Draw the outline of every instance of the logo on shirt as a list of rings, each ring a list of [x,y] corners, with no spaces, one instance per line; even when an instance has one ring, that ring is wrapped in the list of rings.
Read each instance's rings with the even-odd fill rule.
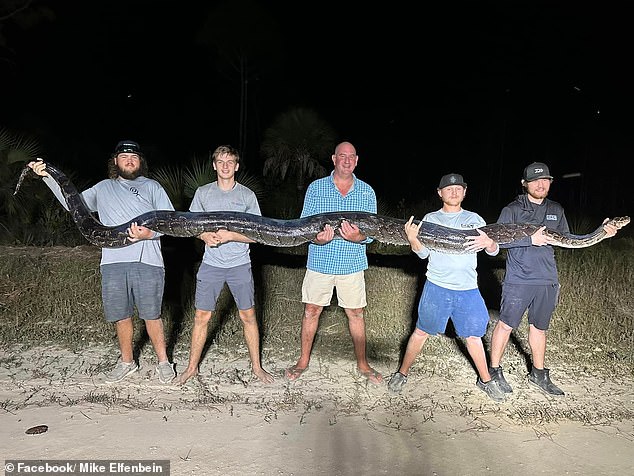
[[[551,214],[547,214],[546,216],[546,220],[549,221],[557,221],[558,219],[557,215]]]
[[[130,189],[131,193],[132,193],[138,197],[140,193],[138,189],[135,187],[130,187]]]

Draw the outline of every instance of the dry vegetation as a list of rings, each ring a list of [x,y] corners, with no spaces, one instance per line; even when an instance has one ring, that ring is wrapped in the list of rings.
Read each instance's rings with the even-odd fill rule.
[[[583,250],[557,250],[563,291],[549,336],[548,363],[572,394],[564,400],[534,399],[521,379],[529,362],[525,322],[516,330],[503,362],[518,388],[509,405],[482,405],[472,384],[475,378],[462,342],[447,335],[430,340],[411,371],[412,388],[405,394],[394,397],[383,391],[368,400],[357,381],[345,314],[335,305],[324,310],[313,352],[310,374],[295,386],[279,386],[267,389],[251,385],[241,325],[230,295],[226,290],[219,299],[218,316],[211,327],[203,378],[182,395],[168,393],[163,400],[121,400],[121,388],[110,389],[92,386],[88,394],[62,392],[69,401],[57,402],[63,382],[90,380],[108,370],[118,353],[113,327],[104,321],[100,301],[99,250],[88,246],[70,248],[0,247],[0,361],[16,386],[38,395],[22,403],[8,400],[4,406],[13,409],[29,404],[47,405],[55,402],[66,405],[82,401],[147,408],[159,405],[199,406],[255,402],[272,415],[291,407],[308,409],[331,402],[344,414],[378,407],[393,412],[396,419],[405,422],[412,412],[431,417],[439,411],[470,415],[484,422],[489,411],[521,424],[570,420],[593,424],[634,418],[634,409],[622,403],[634,374],[634,301],[632,294],[634,267],[634,241],[622,238]],[[416,305],[423,282],[424,263],[410,255],[390,257],[373,256],[366,275],[369,301],[366,315],[369,359],[382,370],[395,370],[404,344],[414,324]],[[256,248],[253,257],[262,332],[263,365],[278,374],[298,357],[300,322],[303,306],[300,300],[305,257],[300,254],[265,255]],[[186,363],[192,319],[193,278],[198,261],[174,260],[167,256],[168,279],[164,312],[170,350],[175,362]],[[504,259],[483,257],[480,265],[481,287],[491,310],[491,324],[496,321]],[[135,343],[141,359],[153,358],[142,326],[136,325]],[[335,382],[341,393],[333,394],[321,385]],[[594,391],[602,387],[611,396],[598,400]],[[415,390],[415,382],[435,382],[433,389],[423,385]],[[488,345],[492,324],[484,342]],[[168,404],[170,395],[179,399]],[[18,375],[30,375],[28,382]],[[245,392],[235,392],[236,384]]]
[[[0,344],[5,347],[18,343],[28,346],[52,344],[76,350],[94,343],[116,346],[113,328],[103,320],[100,295],[99,250],[89,246],[71,248],[1,247],[0,270]],[[624,238],[605,242],[590,248],[575,250],[557,250],[562,287],[560,300],[549,336],[549,357],[568,354],[574,348],[574,359],[582,363],[602,366],[602,362],[632,373],[634,358],[634,303],[632,287],[634,280],[634,240]],[[369,303],[366,311],[369,356],[384,361],[396,360],[412,328],[424,272],[424,263],[413,256],[398,256],[390,259],[376,255],[366,275]],[[305,259],[302,255],[268,255],[260,260],[261,249],[254,254],[254,269],[264,352],[279,356],[296,355],[299,342],[299,329],[303,306],[300,298]],[[168,286],[165,297],[164,318],[171,350],[187,350],[191,330],[193,285],[196,261],[170,272],[170,258],[167,258]],[[324,311],[315,345],[335,354],[347,356],[351,353],[345,314],[334,304]],[[231,350],[242,343],[242,330],[230,295],[225,289],[218,304],[218,317],[210,330],[210,340]],[[494,317],[499,299],[499,280],[503,274],[503,260],[483,257],[480,265],[481,287]],[[450,339],[441,339],[429,346],[432,352],[455,352],[461,345]],[[524,354],[525,326],[516,331],[516,353]],[[146,344],[142,326],[136,326],[138,348]]]

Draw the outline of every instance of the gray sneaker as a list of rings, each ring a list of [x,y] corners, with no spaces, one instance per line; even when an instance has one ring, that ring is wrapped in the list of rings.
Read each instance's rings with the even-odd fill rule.
[[[536,387],[544,393],[548,395],[555,396],[563,396],[566,394],[550,380],[549,373],[549,369],[535,369],[534,366],[528,376],[529,385],[530,384]]]
[[[485,393],[493,400],[497,402],[501,402],[505,400],[505,394],[500,388],[496,380],[491,380],[485,383],[479,377],[476,384],[484,393]]]
[[[402,391],[402,387],[407,383],[407,376],[406,376],[399,372],[396,372],[391,378],[388,384],[388,388],[391,392],[395,393],[399,393]]]
[[[140,369],[136,362],[126,363],[119,360],[115,367],[107,375],[105,379],[105,383],[115,383],[121,381],[133,373]]]
[[[513,391],[511,386],[509,385],[504,376],[503,371],[501,366],[494,368],[489,366],[488,370],[492,379],[496,381],[500,389],[504,393],[512,393]]]
[[[168,361],[164,361],[166,362],[161,362],[157,365],[156,369],[159,379],[160,383],[169,383],[173,380],[176,375],[174,369],[174,365]]]

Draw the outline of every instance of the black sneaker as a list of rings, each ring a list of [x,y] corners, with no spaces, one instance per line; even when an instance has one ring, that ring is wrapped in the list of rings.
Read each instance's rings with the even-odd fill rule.
[[[497,402],[501,402],[505,400],[505,394],[500,388],[497,382],[493,379],[485,383],[479,377],[476,384],[484,393],[485,393],[493,400]]]
[[[388,386],[389,390],[394,393],[401,393],[403,387],[407,382],[407,376],[399,372],[396,372],[389,381]]]
[[[501,366],[495,368],[491,367],[487,368],[492,379],[496,381],[499,387],[502,392],[507,393],[513,393],[512,387],[508,383],[503,375],[503,371]]]
[[[544,393],[548,395],[555,396],[563,396],[566,394],[550,380],[549,373],[549,369],[535,369],[534,366],[528,376],[529,385],[530,384],[536,387]]]

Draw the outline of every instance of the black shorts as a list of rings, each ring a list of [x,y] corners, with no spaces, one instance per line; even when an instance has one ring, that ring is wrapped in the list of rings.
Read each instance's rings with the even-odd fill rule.
[[[510,284],[504,284],[502,290],[502,296],[500,314],[500,320],[513,328],[518,327],[525,312],[528,308],[528,322],[538,329],[543,330],[548,330],[553,313],[558,301],[560,284],[538,285]]]

